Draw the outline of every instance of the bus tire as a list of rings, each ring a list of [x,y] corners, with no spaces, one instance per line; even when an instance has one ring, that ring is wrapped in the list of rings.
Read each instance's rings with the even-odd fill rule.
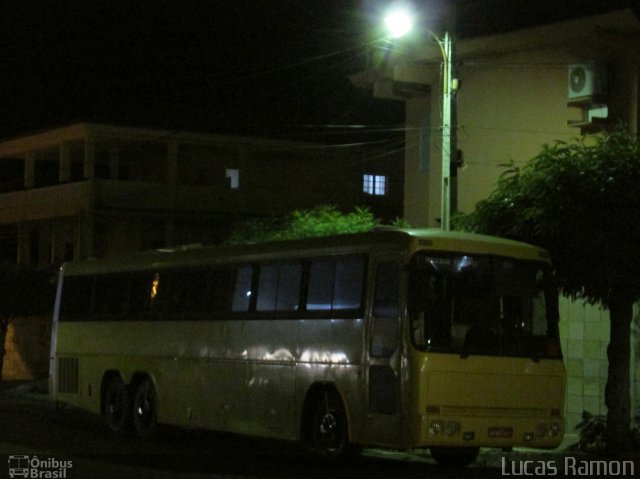
[[[465,467],[474,462],[478,455],[479,451],[479,447],[456,447],[434,446],[430,448],[431,456],[438,464],[442,466]]]
[[[310,451],[315,454],[326,459],[333,459],[342,457],[348,452],[349,448],[348,420],[343,403],[338,393],[330,389],[324,389],[316,400],[315,407],[310,410],[311,416],[309,422],[308,440]]]
[[[147,439],[151,437],[155,434],[157,427],[157,397],[154,385],[148,377],[144,377],[133,385],[133,398],[131,406],[131,421],[134,433],[138,438]]]
[[[104,394],[103,415],[106,424],[110,430],[118,434],[125,434],[129,432],[130,428],[130,398],[128,389],[124,382],[120,376],[113,376],[107,382]]]

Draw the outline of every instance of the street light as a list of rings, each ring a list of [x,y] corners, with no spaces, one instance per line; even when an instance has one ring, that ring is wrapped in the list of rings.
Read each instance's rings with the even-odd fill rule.
[[[385,24],[391,38],[399,38],[410,32],[413,28],[413,16],[406,9],[391,9],[384,19]]]
[[[431,31],[426,30],[430,37],[436,41],[440,48],[443,60],[442,97],[442,114],[441,187],[441,229],[450,230],[451,188],[450,179],[450,169],[452,160],[453,140],[452,131],[453,125],[452,104],[454,85],[454,81],[452,77],[453,53],[451,38],[447,30],[442,38]],[[384,19],[385,24],[389,33],[392,38],[399,38],[410,32],[413,27],[413,15],[405,8],[400,6],[390,9]]]

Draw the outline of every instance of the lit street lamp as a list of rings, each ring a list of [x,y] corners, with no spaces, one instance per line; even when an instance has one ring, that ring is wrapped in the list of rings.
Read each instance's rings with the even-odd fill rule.
[[[441,183],[441,229],[450,230],[451,196],[450,171],[452,160],[453,141],[452,128],[454,128],[452,110],[453,91],[456,87],[455,82],[452,76],[453,52],[451,38],[447,30],[442,38],[427,29],[428,34],[436,41],[440,48],[443,60],[442,83],[442,118]],[[413,19],[411,13],[404,8],[391,9],[384,19],[387,29],[392,38],[399,38],[410,32],[413,27]]]

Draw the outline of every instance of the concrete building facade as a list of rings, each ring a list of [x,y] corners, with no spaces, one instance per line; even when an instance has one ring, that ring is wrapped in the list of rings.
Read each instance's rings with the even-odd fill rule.
[[[248,219],[283,215],[295,210],[328,203],[346,211],[358,206],[367,206],[378,217],[388,221],[402,216],[402,160],[397,155],[364,146],[321,145],[308,143],[89,124],[75,124],[0,142],[0,268],[49,268],[65,261],[99,257],[112,257],[148,249],[197,243],[210,244],[221,242],[238,223]],[[5,378],[22,379],[46,375],[48,346],[40,347],[50,328],[50,318],[18,318],[11,323],[3,372]]]
[[[457,147],[463,165],[451,173],[452,204],[457,211],[470,213],[478,201],[489,195],[508,162],[521,167],[539,152],[544,144],[567,141],[620,124],[637,134],[639,114],[640,22],[630,9],[497,35],[454,41],[455,78],[459,81],[455,96]],[[439,47],[422,32],[423,36],[397,40],[395,51],[376,67],[355,75],[352,80],[356,86],[372,89],[374,95],[404,101],[406,106],[405,195],[404,200],[405,216],[413,225],[439,227],[441,196],[441,154],[442,96],[441,71],[442,55]],[[568,378],[567,431],[579,422],[583,409],[598,414],[605,414],[604,391],[607,375],[606,349],[609,337],[608,313],[597,308],[563,300],[561,304],[561,335]],[[640,339],[636,320],[632,364],[632,400],[635,414],[640,408]]]
[[[221,241],[235,224],[248,218],[281,215],[298,208],[309,208],[319,204],[331,204],[345,210],[368,205],[376,215],[386,219],[402,216],[402,163],[368,150],[271,140],[87,124],[77,124],[0,142],[0,263],[6,266],[14,264],[36,268],[73,259],[113,256],[157,247],[194,243],[216,243]],[[384,190],[369,190],[362,185],[370,176],[384,182]]]

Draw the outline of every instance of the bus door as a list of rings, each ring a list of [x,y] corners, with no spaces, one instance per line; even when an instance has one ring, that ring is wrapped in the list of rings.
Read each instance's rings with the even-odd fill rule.
[[[400,305],[400,287],[402,263],[399,257],[378,257],[374,263],[374,277],[373,296],[367,353],[367,377],[366,412],[366,437],[374,444],[397,444],[400,438],[400,422],[401,334],[400,320],[402,312]]]

